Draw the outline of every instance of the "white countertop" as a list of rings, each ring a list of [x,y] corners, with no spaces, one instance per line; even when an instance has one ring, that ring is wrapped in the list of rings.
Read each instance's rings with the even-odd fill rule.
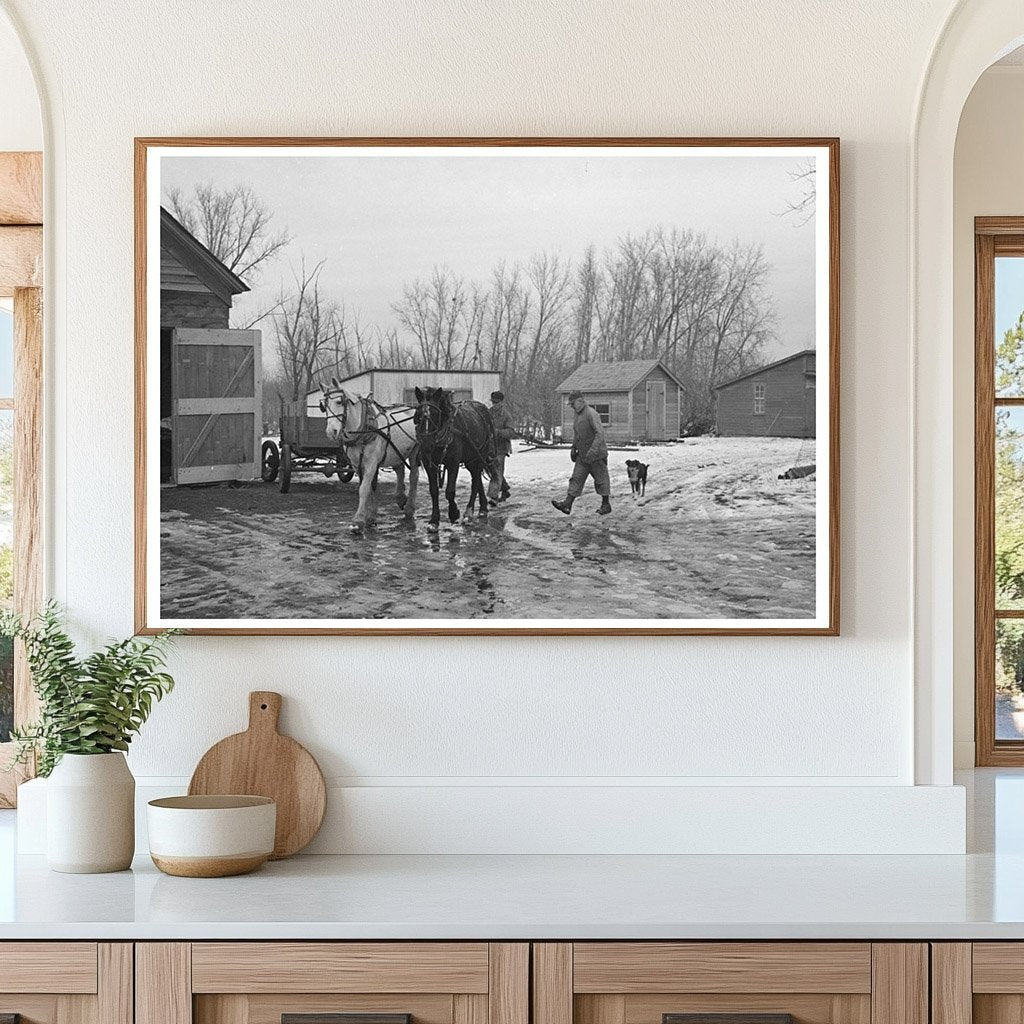
[[[61,875],[49,872],[42,857],[20,858],[12,892],[0,893],[0,938],[217,939],[592,939],[609,938],[693,939],[1024,938],[1024,856],[882,856],[878,857],[459,856],[301,857],[268,865],[253,875],[219,881],[169,878],[141,859],[132,871],[100,876]]]
[[[147,858],[137,858],[133,870],[110,875],[61,875],[49,871],[42,856],[13,856],[13,812],[0,812],[0,938],[167,939],[947,939],[1024,938],[1024,772],[978,771],[960,779],[968,787],[971,854],[964,856],[307,856],[269,864],[255,874],[229,879],[192,880],[163,876]]]

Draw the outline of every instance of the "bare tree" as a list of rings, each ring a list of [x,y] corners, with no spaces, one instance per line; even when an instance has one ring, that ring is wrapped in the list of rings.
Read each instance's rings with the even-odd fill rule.
[[[217,188],[211,183],[198,183],[188,196],[178,188],[169,190],[168,195],[171,211],[184,227],[204,245],[230,270],[250,284],[264,264],[278,254],[292,240],[286,228],[274,233],[271,228],[272,213],[262,199],[249,187],[241,184],[228,188]]]
[[[801,226],[810,222],[814,218],[816,207],[816,163],[811,159],[805,163],[796,171],[789,172],[789,178],[799,186],[799,196],[796,200],[788,201],[782,215],[794,215]]]
[[[401,326],[410,331],[416,340],[422,365],[445,369],[461,369],[465,365],[470,339],[466,320],[471,291],[465,281],[454,274],[446,267],[435,266],[428,281],[418,279],[404,289],[402,299],[392,306]]]
[[[299,266],[293,270],[295,290],[280,299],[281,311],[275,320],[277,354],[293,400],[297,400],[313,388],[316,373],[323,360],[324,354],[333,350],[341,334],[338,306],[321,293],[320,276],[325,261],[321,260],[309,271],[303,256]]]

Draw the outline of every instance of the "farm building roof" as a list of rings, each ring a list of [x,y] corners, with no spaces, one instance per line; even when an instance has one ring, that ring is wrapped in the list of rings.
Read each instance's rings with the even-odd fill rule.
[[[656,368],[660,368],[679,384],[678,378],[658,359],[611,362],[598,362],[582,364],[554,390],[559,393],[577,390],[585,392],[604,392],[628,390],[640,383]]]
[[[161,245],[166,247],[176,258],[196,274],[207,287],[230,305],[233,296],[250,290],[249,286],[236,275],[171,214],[162,205],[160,209],[161,233]]]
[[[482,369],[445,369],[433,367],[427,368],[416,367],[409,368],[369,367],[343,379],[341,383],[369,373],[399,373],[403,374],[412,373],[441,373],[459,375],[491,374],[499,376],[502,371]]]
[[[768,370],[785,364],[808,355],[815,355],[816,349],[806,349],[801,351],[743,373],[714,386],[714,389],[717,390],[762,373]]]

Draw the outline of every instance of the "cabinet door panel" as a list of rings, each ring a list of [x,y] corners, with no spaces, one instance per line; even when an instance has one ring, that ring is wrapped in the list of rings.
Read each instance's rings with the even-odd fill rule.
[[[97,944],[86,942],[0,942],[0,993],[37,993],[92,994],[97,992]]]
[[[576,993],[749,992],[871,993],[871,946],[867,943],[633,943],[577,943],[574,947],[573,982]]]
[[[486,943],[195,943],[192,947],[192,984],[194,993],[322,993],[395,992],[426,993],[435,992],[488,993],[488,947]]]

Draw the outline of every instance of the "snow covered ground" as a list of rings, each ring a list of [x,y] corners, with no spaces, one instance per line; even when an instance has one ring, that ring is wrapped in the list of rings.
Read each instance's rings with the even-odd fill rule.
[[[702,438],[610,453],[613,515],[597,517],[598,497],[589,489],[567,518],[551,507],[550,498],[562,497],[572,468],[567,449],[525,451],[522,443],[505,465],[513,496],[483,519],[468,518],[449,526],[443,499],[441,529],[428,529],[429,495],[422,480],[416,522],[407,526],[394,502],[394,475],[382,474],[378,527],[355,536],[347,528],[356,504],[356,482],[344,485],[314,474],[293,477],[291,493],[282,496],[275,485],[163,489],[161,527],[161,614],[173,618],[623,618],[807,618],[815,613],[815,478],[778,480],[786,469],[815,462],[814,441],[780,438]],[[632,457],[650,465],[646,496],[633,500],[624,463]],[[463,470],[457,499],[464,509],[470,486]]]

